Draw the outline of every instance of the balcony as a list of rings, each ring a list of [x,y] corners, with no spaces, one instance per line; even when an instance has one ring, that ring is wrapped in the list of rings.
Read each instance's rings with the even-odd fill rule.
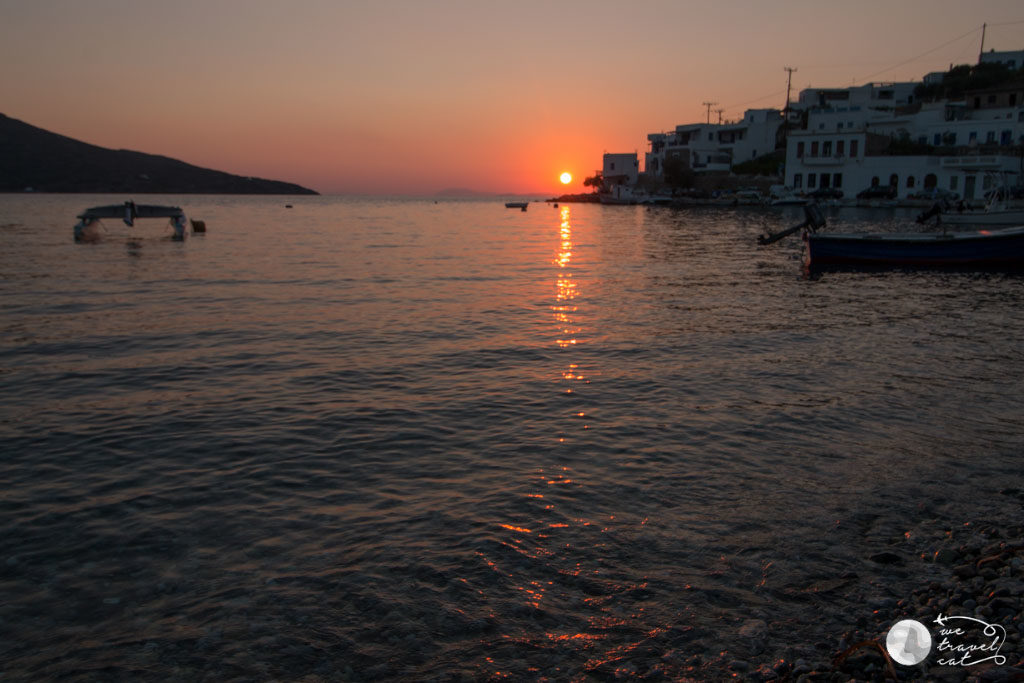
[[[844,164],[849,157],[843,155],[821,156],[809,156],[805,155],[797,160],[805,166],[840,166]]]
[[[1002,167],[1002,162],[1006,157],[992,155],[975,155],[971,156],[942,157],[941,161],[941,167],[945,169],[962,169],[966,170],[975,169],[983,170],[988,169],[996,170]]]

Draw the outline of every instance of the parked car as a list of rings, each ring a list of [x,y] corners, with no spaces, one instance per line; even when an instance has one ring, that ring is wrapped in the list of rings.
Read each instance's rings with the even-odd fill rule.
[[[895,199],[897,195],[896,187],[890,186],[886,186],[876,185],[868,188],[859,192],[856,196],[859,199]]]
[[[813,199],[819,200],[826,199],[842,199],[844,195],[843,191],[836,188],[820,188],[810,193],[809,196]]]

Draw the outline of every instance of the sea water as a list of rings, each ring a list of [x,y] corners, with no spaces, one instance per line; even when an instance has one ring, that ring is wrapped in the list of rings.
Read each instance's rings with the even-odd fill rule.
[[[860,618],[930,579],[927,563],[894,569],[869,559],[882,549],[928,555],[957,527],[1021,513],[1006,489],[1021,483],[1024,279],[1015,274],[910,272],[801,274],[799,238],[760,248],[755,237],[802,221],[798,210],[657,208],[534,203],[524,212],[486,201],[318,197],[133,197],[137,203],[177,204],[209,229],[178,244],[110,221],[103,243],[74,244],[71,230],[79,210],[125,197],[6,194],[0,204],[0,672],[14,679],[324,679],[725,677],[730,660],[770,661],[834,644]],[[911,223],[910,214],[842,210],[828,216],[833,229],[898,229]]]

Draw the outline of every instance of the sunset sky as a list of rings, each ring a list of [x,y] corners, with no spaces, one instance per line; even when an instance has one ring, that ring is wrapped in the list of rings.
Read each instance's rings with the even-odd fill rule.
[[[430,193],[454,187],[497,192],[560,193],[559,173],[573,173],[570,191],[583,191],[582,179],[600,167],[602,152],[645,152],[647,134],[706,119],[705,100],[738,119],[745,108],[784,106],[787,66],[795,67],[793,96],[806,86],[839,87],[871,81],[918,80],[926,73],[977,60],[983,22],[988,22],[985,49],[1024,50],[1024,4],[1019,0],[859,0],[855,2],[731,0],[624,1],[333,0],[0,0],[0,113],[96,145],[161,154],[224,171],[300,183],[323,193]]]

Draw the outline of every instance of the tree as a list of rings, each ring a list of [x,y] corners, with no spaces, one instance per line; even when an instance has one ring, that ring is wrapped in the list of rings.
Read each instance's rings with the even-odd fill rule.
[[[600,191],[603,186],[604,180],[602,173],[599,170],[594,176],[585,178],[583,183],[584,187],[592,187],[595,193]]]
[[[674,156],[665,159],[663,165],[663,173],[666,184],[674,189],[684,189],[693,188],[695,181],[695,174],[691,168],[686,164],[682,158]]]

